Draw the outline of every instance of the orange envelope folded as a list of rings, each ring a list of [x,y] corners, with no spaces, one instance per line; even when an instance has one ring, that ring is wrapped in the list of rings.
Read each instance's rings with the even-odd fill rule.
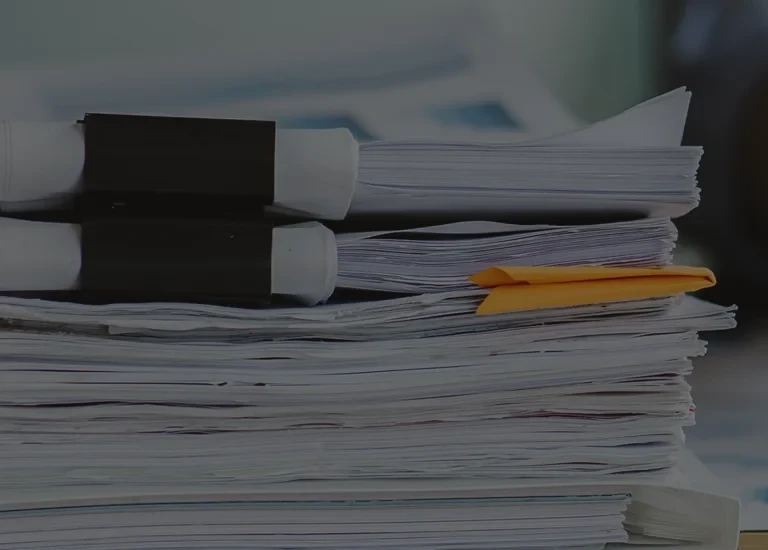
[[[476,311],[480,315],[495,314],[513,311],[582,305],[659,297],[694,291],[713,286],[716,282],[715,276],[709,269],[679,266],[670,266],[658,268],[584,267],[516,267],[500,266],[487,269],[469,278],[477,285],[493,289]]]

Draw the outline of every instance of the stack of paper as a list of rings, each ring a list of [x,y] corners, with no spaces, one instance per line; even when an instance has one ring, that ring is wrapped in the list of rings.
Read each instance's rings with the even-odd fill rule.
[[[426,549],[451,542],[461,548],[596,546],[625,541],[634,527],[664,516],[663,501],[645,507],[632,497],[664,479],[684,448],[682,428],[692,423],[694,410],[685,376],[691,372],[690,358],[705,351],[695,331],[731,328],[734,319],[728,310],[692,299],[671,298],[479,316],[474,311],[483,296],[474,291],[307,309],[251,311],[188,305],[83,306],[4,299],[0,311],[11,329],[3,333],[3,442],[0,484],[9,514],[0,514],[0,528],[9,541],[58,541],[66,524],[75,548],[87,535],[115,545],[124,529],[134,547],[156,544],[166,535],[179,547],[241,541],[275,549],[295,540],[298,547],[356,546],[372,536],[381,536],[375,548],[404,544]],[[708,542],[723,534],[720,524],[703,533],[688,515],[697,500],[672,490],[682,515],[676,528],[664,520],[655,538]],[[296,502],[284,492],[312,479],[321,495]],[[70,518],[33,532],[17,526],[40,515]],[[386,492],[397,487],[402,491],[422,490],[428,496],[404,503]],[[730,511],[728,502],[716,501],[719,515]],[[634,502],[637,517],[621,513]],[[355,497],[340,495],[351,482]],[[211,494],[230,503],[213,504]],[[195,529],[179,531],[178,521]]]
[[[738,526],[738,503],[723,494],[685,447],[685,428],[694,423],[696,410],[686,378],[707,346],[698,333],[733,328],[735,310],[706,303],[683,294],[715,283],[709,270],[669,266],[676,233],[668,217],[580,226],[516,226],[476,219],[472,222],[337,235],[338,287],[399,293],[385,299],[328,303],[315,307],[247,309],[187,303],[82,304],[0,297],[0,541],[12,548],[190,548],[492,550],[501,548],[598,550],[619,545],[734,550]],[[651,213],[679,214],[695,205],[695,168],[699,153],[659,139],[658,149],[643,146],[654,132],[642,132],[633,144],[595,143],[609,125],[585,130],[582,144],[508,147],[501,162],[490,147],[464,147],[464,163],[449,146],[371,145],[385,166],[387,193],[380,195],[373,155],[361,170],[361,181],[373,203],[396,212],[400,204],[418,205],[435,184],[456,190],[430,194],[432,207],[480,197],[487,206],[505,194],[543,210],[628,210],[623,206],[641,204]],[[674,93],[666,99],[687,105],[687,96]],[[556,172],[558,158],[571,168]]]
[[[9,513],[0,515],[3,542],[59,541],[62,547],[75,547],[89,536],[117,545],[124,530],[132,547],[151,547],[168,536],[185,549],[220,542],[283,547],[291,540],[300,547],[356,547],[376,535],[378,548],[407,544],[420,549],[452,543],[461,548],[598,546],[626,540],[633,522],[651,522],[656,507],[637,507],[637,518],[621,514],[632,501],[632,486],[657,483],[676,462],[683,445],[682,428],[693,421],[693,407],[685,377],[692,370],[689,358],[705,351],[694,331],[731,328],[734,319],[727,310],[691,299],[665,299],[476,316],[477,291],[309,309],[252,311],[196,306],[80,306],[4,299],[0,311],[13,330],[2,332],[3,384],[0,392],[4,422],[0,484]],[[260,493],[285,496],[286,484],[306,480],[320,483],[322,498],[281,504]],[[376,480],[398,481],[402,490],[424,490],[430,497],[405,502],[380,493]],[[683,516],[680,526],[662,528],[665,538],[697,542],[701,536]],[[55,501],[24,512],[21,504],[42,495]],[[355,479],[362,484],[354,498],[336,494]],[[53,515],[43,531],[22,527],[42,516]],[[211,504],[209,492],[237,502]],[[583,486],[564,500],[563,485]],[[64,530],[71,543],[60,542]]]
[[[697,147],[631,149],[619,148],[528,147],[479,145],[413,144],[376,142],[362,146],[358,184],[350,211],[356,214],[395,214],[406,208],[411,211],[449,214],[459,208],[464,211],[479,210],[488,215],[501,215],[512,210],[562,214],[571,210],[599,213],[609,211],[679,216],[693,209],[698,203],[694,176],[701,156],[701,149]]]
[[[338,234],[336,238],[338,271],[336,287],[404,293],[418,293],[468,289],[474,286],[468,277],[492,265],[539,266],[605,266],[650,267],[670,264],[677,233],[674,224],[667,218],[650,218],[626,222],[573,226],[517,225],[492,222],[463,222],[405,230]]]
[[[465,141],[383,141],[360,143],[345,129],[283,130],[270,121],[186,119],[86,112],[81,122],[44,123],[0,120],[0,210],[20,215],[41,209],[67,209],[72,201],[83,201],[92,218],[123,212],[132,215],[175,216],[201,209],[207,216],[257,218],[263,209],[278,216],[288,213],[308,219],[375,221],[380,229],[395,216],[409,217],[411,225],[423,224],[426,218],[445,222],[491,220],[506,222],[537,218],[547,224],[570,215],[599,221],[655,216],[678,217],[693,209],[699,202],[696,172],[702,152],[700,147],[680,147],[690,93],[680,88],[595,125],[542,140],[496,143],[476,143]],[[206,154],[164,157],[170,142],[181,150],[198,148]],[[626,139],[624,129],[639,120],[646,126],[638,137]],[[221,132],[231,136],[249,135],[242,148],[216,137]],[[238,183],[229,185],[221,164],[228,166]],[[198,132],[178,132],[178,124],[199,126]],[[165,175],[167,170],[187,182],[186,186]],[[121,137],[100,137],[101,127]],[[218,186],[210,183],[225,178]]]
[[[115,506],[109,505],[96,506],[86,511],[76,506],[58,511],[42,528],[39,524],[39,510],[20,510],[14,513],[15,532],[3,534],[3,540],[20,548],[35,548],[34,544],[57,542],[57,548],[81,548],[84,541],[103,538],[103,525],[112,525],[115,548],[167,548],[169,539],[180,548],[285,548],[285,543],[274,543],[278,538],[290,542],[291,548],[333,548],[355,550],[363,548],[418,548],[433,547],[466,548],[527,548],[543,541],[535,532],[543,526],[538,517],[549,517],[547,541],[554,545],[564,542],[577,541],[580,547],[599,548],[605,540],[621,541],[626,537],[619,525],[628,500],[624,494],[588,497],[532,497],[433,499],[400,498],[355,504],[341,501],[278,502],[252,497],[236,502],[221,502],[215,498],[203,502],[151,503]],[[129,538],[120,535],[130,530],[138,534]]]
[[[551,138],[512,144],[502,144],[432,141],[383,141],[361,144],[357,183],[349,214],[395,214],[403,212],[452,215],[472,211],[488,216],[530,213],[566,214],[574,212],[604,215],[610,213],[675,217],[684,215],[698,205],[699,193],[695,175],[702,153],[701,147],[680,146],[690,94],[682,87],[637,106],[617,116],[588,127]],[[638,135],[627,137],[625,129],[636,124],[640,120]]]

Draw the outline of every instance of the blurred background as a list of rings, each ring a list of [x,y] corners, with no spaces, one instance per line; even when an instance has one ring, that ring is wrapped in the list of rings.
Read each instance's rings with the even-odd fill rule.
[[[744,528],[768,528],[768,357],[767,297],[768,279],[768,183],[763,155],[768,141],[768,2],[753,0],[386,0],[49,0],[0,0],[0,118],[73,120],[90,110],[276,118],[283,127],[349,127],[359,140],[411,138],[514,140],[561,132],[617,114],[632,105],[682,85],[694,91],[684,141],[706,148],[700,174],[702,206],[681,221],[677,263],[706,264],[718,274],[719,284],[706,298],[740,307],[740,329],[712,343],[710,355],[698,363],[692,383],[699,408],[699,423],[689,434],[692,447],[744,502]]]
[[[176,0],[120,2],[116,0],[1,0],[0,7],[0,67],[22,70],[71,66],[134,64],[164,59],[200,57],[205,60],[233,53],[256,68],[281,60],[296,61],[307,55],[326,64],[355,58],[355,50],[393,49],[427,35],[448,29],[453,23],[461,25],[466,15],[480,10],[505,33],[514,37],[515,51],[509,54],[525,59],[538,76],[578,115],[588,121],[613,114],[650,95],[658,86],[658,21],[664,1],[560,0],[466,0],[390,0],[386,2],[347,0]],[[605,90],[605,94],[594,94],[596,88]]]

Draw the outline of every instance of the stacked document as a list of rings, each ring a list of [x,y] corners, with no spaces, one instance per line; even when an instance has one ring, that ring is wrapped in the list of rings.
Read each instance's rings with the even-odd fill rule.
[[[107,547],[151,548],[171,539],[182,548],[388,547],[525,548],[596,547],[646,536],[652,542],[717,544],[732,528],[734,503],[712,496],[697,478],[678,487],[666,484],[683,454],[683,428],[693,423],[695,411],[685,377],[692,369],[690,358],[705,352],[696,331],[732,328],[732,311],[690,298],[666,298],[476,316],[482,292],[466,291],[307,309],[242,310],[178,304],[86,306],[4,299],[0,308],[8,330],[2,333],[3,385],[0,394],[3,418],[0,534],[17,548],[79,548],[88,539]],[[672,522],[667,507],[674,500],[676,517]],[[45,529],[31,526],[45,516]]]
[[[362,146],[360,170],[350,212],[356,214],[395,214],[406,209],[411,212],[448,215],[456,211],[481,211],[487,216],[502,216],[510,211],[563,214],[572,211],[587,213],[615,212],[620,213],[680,216],[693,209],[699,202],[694,176],[701,156],[701,148],[692,147],[632,149],[618,148],[473,145],[461,144],[373,143]]]
[[[494,222],[463,222],[402,230],[359,233],[343,233],[336,236],[337,276],[336,286],[340,288],[403,293],[418,293],[469,289],[474,286],[469,277],[491,265],[540,266],[605,266],[652,267],[670,264],[678,231],[669,218],[649,218],[625,222],[567,226],[517,225]]]
[[[304,295],[313,306],[232,307],[199,300],[142,300],[87,303],[0,295],[0,543],[12,549],[225,549],[599,550],[621,546],[736,550],[739,507],[685,448],[685,429],[695,422],[696,409],[686,377],[707,347],[699,333],[733,328],[735,309],[706,303],[686,294],[716,283],[710,270],[673,265],[674,218],[696,205],[695,170],[700,152],[679,147],[679,134],[641,124],[620,127],[627,139],[613,140],[617,126],[611,121],[584,130],[579,145],[557,137],[549,145],[495,146],[372,143],[367,149],[350,211],[389,214],[406,228],[334,233],[316,222],[257,230],[227,225],[219,241],[203,233],[216,227],[196,225],[197,264],[187,241],[178,251],[169,246],[165,264],[147,251],[151,239],[170,243],[192,225],[151,221],[96,223],[18,226],[21,243],[4,256],[15,282],[52,280],[50,273],[68,273],[66,284],[33,290],[75,290],[93,280],[94,265],[124,281],[148,273],[175,274],[174,285],[221,276],[216,259],[250,274],[254,262],[218,253],[213,245],[260,255],[270,293]],[[522,208],[548,213],[599,212],[605,219],[590,225],[565,225],[553,214],[540,225],[519,225],[513,216],[485,216],[498,203],[512,204],[517,198]],[[437,225],[394,216],[404,210],[452,213],[460,200],[464,213]],[[688,95],[674,92],[648,104],[652,109],[688,101]],[[325,295],[297,290],[322,274]],[[643,213],[635,220],[610,222],[613,213]],[[167,270],[142,271],[141,262],[152,258]],[[111,249],[95,239],[99,229],[114,237]],[[492,149],[504,149],[503,162]]]
[[[272,241],[267,249],[271,294],[286,296],[310,306],[325,301],[336,291],[371,291],[402,294],[477,289],[469,277],[491,265],[503,264],[519,266],[602,266],[651,267],[670,264],[677,232],[669,218],[650,218],[623,222],[571,226],[519,225],[495,222],[461,222],[401,230],[335,234],[317,222],[258,228]],[[5,237],[0,243],[0,292],[49,291],[72,291],[83,287],[89,259],[94,257],[83,243],[84,228],[78,225],[0,218],[0,231]],[[160,233],[167,238],[172,232],[194,246],[193,267],[203,259],[200,242],[190,237],[199,226],[190,221],[158,224],[141,221],[140,226],[151,244],[156,245]],[[125,248],[110,240],[107,245],[118,250],[126,267],[134,271],[140,268],[126,258]],[[217,245],[212,253],[223,271],[230,267]],[[224,231],[216,245],[231,243],[232,232]],[[105,232],[105,226],[85,225],[85,231]],[[178,240],[171,238],[171,253],[178,255]],[[253,257],[258,257],[260,251],[255,246],[246,251]],[[240,258],[234,257],[234,269],[242,269]],[[210,241],[212,230],[204,225],[205,235]],[[135,223],[127,228],[136,230]]]
[[[448,221],[479,220],[511,221],[511,217],[538,217],[549,223],[561,216],[633,217],[682,216],[697,206],[699,200],[696,173],[702,153],[701,147],[680,146],[690,93],[680,88],[596,124],[547,139],[506,143],[481,143],[446,141],[379,141],[358,143],[347,129],[284,130],[269,121],[200,119],[87,113],[81,122],[0,122],[0,211],[22,213],[41,208],[66,207],[72,199],[83,198],[89,203],[105,202],[106,211],[163,212],[197,207],[210,214],[221,197],[236,199],[245,215],[257,218],[261,209],[313,219],[332,220],[430,216]],[[637,134],[627,137],[627,127],[639,127]],[[182,130],[187,126],[199,128],[195,132]],[[168,158],[155,152],[168,149]]]
[[[587,127],[550,138],[511,144],[501,144],[424,141],[372,142],[361,145],[357,184],[349,210],[350,214],[440,213],[455,216],[457,212],[479,212],[487,216],[507,216],[511,213],[545,213],[551,215],[572,213],[682,216],[698,205],[699,193],[695,176],[702,153],[701,147],[680,146],[691,93],[680,88],[639,105],[616,116]]]

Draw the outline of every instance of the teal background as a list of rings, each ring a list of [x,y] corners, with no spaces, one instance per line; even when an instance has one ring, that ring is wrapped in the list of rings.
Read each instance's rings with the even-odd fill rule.
[[[0,70],[34,68],[108,61],[116,63],[149,59],[159,55],[204,55],[213,52],[242,51],[260,53],[275,47],[303,49],[315,43],[339,42],[339,48],[344,49],[344,36],[353,49],[355,36],[363,36],[371,26],[401,23],[415,16],[448,11],[456,6],[485,4],[505,31],[514,36],[524,58],[535,72],[575,114],[589,122],[614,113],[655,94],[658,0],[475,0],[470,2],[453,0],[5,0],[0,0]]]

